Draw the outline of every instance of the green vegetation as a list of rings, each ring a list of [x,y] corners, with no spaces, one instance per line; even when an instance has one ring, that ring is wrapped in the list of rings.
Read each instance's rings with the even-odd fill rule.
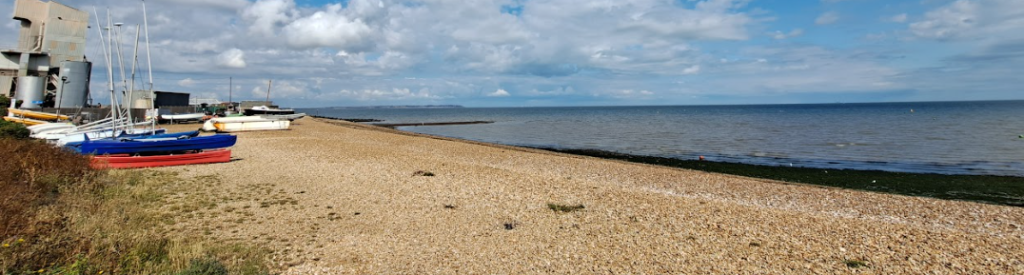
[[[7,110],[10,105],[10,98],[6,96],[2,95],[0,95],[0,115],[4,115],[3,116],[7,115]]]
[[[427,171],[421,171],[423,170],[414,172],[413,176],[420,176],[431,177],[435,176],[435,174],[431,172]]]
[[[23,125],[18,123],[10,122],[4,120],[0,120],[0,139],[25,139],[29,138],[30,133],[28,129]]]
[[[702,171],[809,184],[897,194],[955,200],[962,200],[1014,206],[1024,206],[1024,177],[997,176],[956,175],[887,172],[883,171],[841,170],[794,167],[783,167],[677,159],[631,155],[595,150],[566,150],[546,149],[553,151],[581,155],[682,168]]]
[[[268,274],[266,259],[268,250],[239,244],[221,243],[192,236],[173,235],[174,216],[161,209],[171,195],[200,184],[183,180],[172,174],[142,170],[122,171],[98,171],[89,169],[89,158],[40,142],[28,140],[0,139],[0,187],[0,274]]]
[[[847,259],[848,260],[844,260],[844,264],[848,267],[851,268],[855,268],[866,267],[867,265],[866,261],[861,260],[857,260]]]
[[[564,212],[564,213],[577,211],[585,208],[584,205],[580,204],[576,205],[564,205],[560,204],[548,203],[547,205],[549,209],[550,209],[557,212]]]

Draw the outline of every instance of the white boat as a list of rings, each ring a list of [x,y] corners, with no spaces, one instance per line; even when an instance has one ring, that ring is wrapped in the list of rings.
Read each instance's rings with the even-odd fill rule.
[[[282,115],[293,114],[295,113],[293,109],[282,109],[274,108],[263,105],[264,106],[255,106],[251,108],[243,110],[243,113],[248,116],[255,115]]]
[[[39,125],[31,126],[29,130],[30,132],[30,137],[38,139],[45,139],[53,135],[58,135],[62,136],[69,132],[75,131],[78,128],[74,125],[69,123],[52,123],[50,124],[43,124]]]
[[[87,137],[90,140],[107,139],[121,134],[136,135],[141,135],[157,133],[164,130],[163,129],[136,127],[130,127],[123,129],[105,129],[86,132],[67,133],[55,140],[55,143],[62,146],[72,142],[81,142],[86,140]],[[144,122],[134,126],[148,125],[149,122]]]
[[[288,120],[269,119],[258,117],[237,117],[233,118],[212,119],[207,123],[211,124],[215,131],[222,132],[260,131],[271,130],[287,130],[290,126],[290,121]],[[206,128],[204,124],[204,131]]]
[[[164,115],[160,115],[160,120],[168,120],[172,122],[177,121],[183,121],[200,120],[206,115],[203,113],[192,113],[188,114],[180,114]]]
[[[295,114],[277,115],[258,115],[261,117],[269,119],[280,119],[293,120],[302,118],[306,116],[306,113],[299,113]]]
[[[213,123],[218,122],[235,122],[258,121],[263,121],[268,119],[257,116],[238,116],[234,117],[222,117],[212,118],[206,121],[203,126],[200,130],[205,131],[215,131],[217,130]]]

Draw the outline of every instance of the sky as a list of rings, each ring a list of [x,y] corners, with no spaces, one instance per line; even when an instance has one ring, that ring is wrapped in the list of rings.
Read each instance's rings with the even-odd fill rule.
[[[189,92],[193,98],[264,100],[271,79],[270,99],[285,107],[457,104],[472,107],[752,104],[1024,99],[1024,1],[1016,0],[632,0],[499,0],[495,1],[409,0],[146,0],[155,90]],[[105,26],[108,12],[113,22],[123,22],[122,36],[126,68],[130,63],[136,24],[143,24],[142,2],[121,0],[65,0],[60,2],[90,13],[97,10]],[[108,99],[106,67],[97,27],[88,30],[87,58],[94,61],[92,97],[101,102]],[[18,20],[0,24],[0,41],[17,41]],[[13,5],[0,5],[0,14],[13,14]],[[143,47],[140,68],[146,67]],[[142,69],[138,82],[147,82]]]

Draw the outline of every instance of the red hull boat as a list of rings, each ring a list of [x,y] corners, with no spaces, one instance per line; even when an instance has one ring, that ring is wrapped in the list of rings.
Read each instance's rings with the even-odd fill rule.
[[[125,168],[139,168],[169,166],[211,163],[221,163],[230,161],[231,151],[226,149],[221,149],[217,150],[211,150],[195,153],[168,155],[142,156],[131,156],[127,154],[93,156],[91,163],[92,167],[98,169],[105,169],[112,168],[116,169]]]

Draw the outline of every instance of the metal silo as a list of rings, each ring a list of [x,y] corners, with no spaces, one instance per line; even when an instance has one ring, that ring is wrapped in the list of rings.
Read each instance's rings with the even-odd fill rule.
[[[42,78],[34,76],[19,76],[15,99],[23,101],[21,108],[40,108],[39,104],[41,104],[44,99],[43,90],[43,83]]]
[[[87,102],[88,98],[91,73],[91,62],[67,61],[62,61],[60,64],[60,74],[58,83],[57,92],[54,102],[57,108],[74,108],[83,107]]]

